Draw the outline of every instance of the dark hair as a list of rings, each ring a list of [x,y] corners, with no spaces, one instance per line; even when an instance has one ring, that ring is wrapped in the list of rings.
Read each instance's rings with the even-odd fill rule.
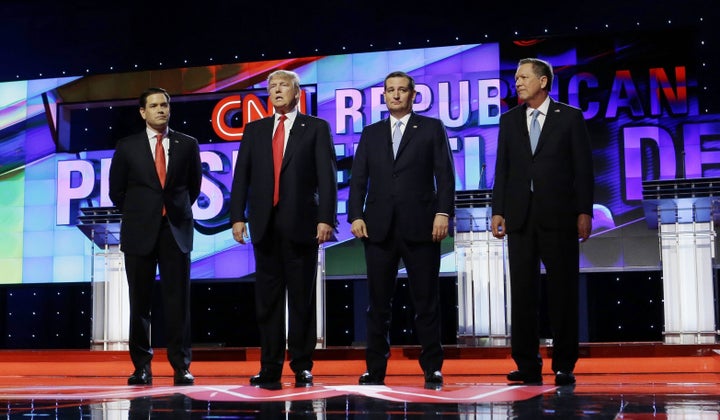
[[[384,80],[384,84],[383,85],[385,90],[387,88],[386,83],[389,78],[402,77],[408,79],[409,83],[409,87],[411,91],[415,92],[415,84],[414,80],[411,76],[404,72],[400,71],[394,71],[387,75]]]
[[[544,90],[549,91],[551,90],[553,79],[554,78],[552,66],[549,62],[536,58],[524,58],[519,61],[518,67],[525,64],[532,64],[533,68],[533,72],[539,79],[543,76],[547,77],[547,83]]]
[[[158,87],[151,87],[142,93],[139,98],[139,102],[140,108],[145,108],[147,101],[147,97],[154,94],[160,94],[158,93],[164,94],[168,102],[170,102],[170,96],[166,90]]]

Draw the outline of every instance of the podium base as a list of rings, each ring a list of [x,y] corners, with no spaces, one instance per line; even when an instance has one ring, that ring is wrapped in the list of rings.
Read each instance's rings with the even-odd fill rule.
[[[461,335],[457,337],[458,344],[467,346],[472,347],[502,347],[510,345],[510,336],[463,336]]]
[[[702,332],[664,332],[664,344],[713,344],[717,343],[718,332],[704,331]]]
[[[129,345],[127,341],[115,341],[111,342],[93,341],[91,344],[91,350],[104,351],[129,351]]]

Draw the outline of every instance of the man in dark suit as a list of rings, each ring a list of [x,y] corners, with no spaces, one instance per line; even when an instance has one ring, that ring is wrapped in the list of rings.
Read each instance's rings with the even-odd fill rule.
[[[552,366],[556,385],[570,385],[576,381],[573,372],[578,356],[578,307],[579,241],[586,241],[591,233],[594,184],[591,143],[582,112],[578,109],[555,101],[549,97],[553,76],[552,65],[540,59],[522,59],[515,76],[518,97],[524,103],[502,114],[500,121],[496,166],[492,205],[492,233],[497,238],[508,237],[511,295],[511,338],[512,356],[518,368],[507,375],[508,381],[529,384],[542,384],[542,361],[539,351],[538,313],[540,262],[544,263],[547,274],[549,316],[553,339]]]
[[[146,130],[118,141],[109,172],[109,196],[122,213],[121,236],[121,249],[124,253],[129,288],[130,318],[129,350],[135,370],[128,380],[128,385],[150,385],[152,381],[151,361],[153,354],[150,338],[152,295],[156,269],[159,268],[167,345],[167,357],[174,370],[174,385],[193,385],[194,378],[188,369],[191,361],[190,306],[190,254],[193,243],[193,216],[191,206],[200,193],[202,170],[198,144],[194,137],[169,129],[170,97],[164,89],[151,88],[140,95],[140,114],[146,123]]]
[[[383,384],[390,351],[389,332],[393,298],[399,262],[401,257],[407,270],[411,296],[415,310],[415,331],[422,348],[419,361],[428,387],[442,386],[442,373],[443,353],[441,342],[439,296],[440,242],[448,235],[449,219],[454,213],[455,180],[453,160],[445,129],[441,121],[413,113],[412,108],[416,93],[413,78],[404,72],[393,72],[386,77],[384,83],[384,97],[391,117],[364,128],[353,160],[348,207],[348,217],[353,235],[363,240],[366,260],[369,295],[369,306],[367,310],[367,345],[366,358],[367,370],[359,379],[359,384]]]
[[[256,265],[255,297],[257,318],[261,340],[261,370],[249,380],[251,385],[273,389],[279,386],[285,354],[285,299],[287,294],[288,322],[287,345],[296,386],[312,386],[313,351],[316,345],[316,271],[319,245],[331,239],[336,222],[337,200],[336,159],[329,125],[326,121],[300,113],[297,108],[301,93],[299,77],[295,72],[279,70],[269,74],[267,88],[275,115],[247,124],[238,154],[232,187],[230,213],[234,240],[244,245],[247,241],[249,224]]]

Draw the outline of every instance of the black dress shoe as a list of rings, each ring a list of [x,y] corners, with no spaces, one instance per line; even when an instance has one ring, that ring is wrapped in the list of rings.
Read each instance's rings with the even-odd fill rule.
[[[507,376],[507,380],[511,382],[520,382],[526,385],[542,385],[542,375],[539,373],[532,373],[524,371],[518,370],[512,370]]]
[[[424,376],[425,382],[424,387],[427,389],[438,389],[442,388],[443,382],[443,374],[438,370],[433,372],[426,372]]]
[[[312,373],[308,370],[304,370],[295,374],[295,387],[307,387],[313,385],[313,377]]]
[[[384,385],[384,378],[365,372],[359,378],[359,385]]]
[[[136,369],[133,374],[129,377],[127,381],[128,385],[152,385],[152,375],[148,369]]]
[[[555,377],[555,385],[562,386],[575,384],[576,380],[575,375],[571,372],[557,371]]]
[[[251,377],[249,381],[250,385],[262,388],[271,389],[281,389],[280,380],[281,374],[276,374],[264,369],[260,369],[262,370],[256,375]]]
[[[174,385],[179,386],[194,385],[194,377],[189,371],[185,369],[186,370],[176,370],[174,373]]]

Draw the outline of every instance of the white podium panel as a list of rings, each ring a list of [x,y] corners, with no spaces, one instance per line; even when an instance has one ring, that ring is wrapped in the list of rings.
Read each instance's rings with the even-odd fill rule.
[[[715,257],[715,222],[720,214],[720,178],[671,179],[643,181],[643,205],[648,228],[658,229],[663,274],[664,312],[664,342],[670,344],[695,344],[716,343],[717,335],[715,315],[713,261]]]
[[[91,266],[92,299],[92,331],[91,348],[95,350],[127,350],[129,338],[129,297],[124,262],[124,256],[119,247],[121,215],[116,207],[86,207],[80,209],[83,213],[78,218],[78,228],[90,239],[92,254]]]
[[[316,282],[315,286],[316,296],[316,349],[321,349],[326,347],[326,310],[326,294],[325,257],[324,246],[320,245],[318,251],[318,258],[316,270]],[[286,293],[285,306],[285,336],[287,341],[289,323],[289,314],[287,297]]]
[[[510,304],[509,273],[506,269],[507,265],[507,252],[506,241],[494,238],[489,230],[479,232],[458,232],[455,236],[455,245],[457,262],[458,282],[458,337],[463,341],[476,344],[484,342],[490,345],[504,345],[508,344],[510,322],[509,318]]]
[[[118,245],[108,245],[102,252],[94,253],[92,288],[93,298],[92,350],[127,350],[129,338],[129,302],[128,287],[124,265],[124,257]]]
[[[712,222],[701,222],[691,223],[660,224],[659,230],[663,271],[665,329],[664,328],[665,342],[669,344],[684,344],[715,343],[715,327],[712,261],[714,257],[714,231]]]
[[[455,235],[454,239],[458,282],[458,342],[474,345],[494,345],[503,346],[509,344],[510,330],[510,281],[509,277],[507,243],[505,239],[497,239],[492,236],[491,229],[492,211],[491,207],[492,191],[488,189],[457,191],[455,199],[456,208],[454,223]]]
[[[326,322],[325,320],[326,314],[325,310],[326,306],[326,295],[325,284],[326,280],[325,271],[325,256],[324,247],[320,244],[318,252],[318,259],[316,277],[316,318],[317,340],[316,348],[325,348],[327,344],[326,341]]]

